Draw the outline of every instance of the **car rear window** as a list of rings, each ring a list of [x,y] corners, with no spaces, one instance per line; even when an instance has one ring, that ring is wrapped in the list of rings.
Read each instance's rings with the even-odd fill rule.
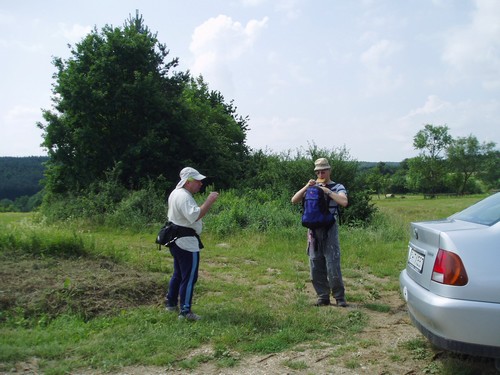
[[[471,222],[490,226],[496,223],[500,220],[500,193],[497,193],[484,199],[460,212],[450,216],[450,219],[453,219]]]

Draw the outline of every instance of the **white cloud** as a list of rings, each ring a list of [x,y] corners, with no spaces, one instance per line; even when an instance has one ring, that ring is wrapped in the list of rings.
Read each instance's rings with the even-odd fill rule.
[[[406,115],[396,120],[394,124],[394,139],[402,141],[404,139],[411,140],[417,132],[423,128],[425,124],[432,124],[438,126],[445,125],[450,128],[450,134],[454,137],[465,137],[471,134],[477,137],[480,141],[495,142],[498,138],[498,127],[497,114],[500,110],[500,100],[491,100],[486,102],[479,100],[468,99],[455,102],[446,101],[435,95],[429,95],[424,104],[420,107],[412,110]]]
[[[387,40],[380,40],[374,44],[368,49],[362,53],[360,58],[362,63],[369,66],[378,65],[382,62],[388,60],[399,48],[396,44]]]
[[[449,108],[451,104],[441,99],[435,95],[429,95],[426,101],[422,107],[413,110],[405,117],[409,118],[420,115],[427,115],[432,114],[444,109]]]
[[[214,59],[204,59],[205,54],[213,55],[215,59],[225,61],[238,59],[244,52],[250,48],[261,30],[267,23],[267,16],[260,21],[252,20],[245,26],[229,17],[224,15],[220,15],[214,18],[211,18],[195,29],[190,46],[190,50],[194,54],[196,59],[195,66],[202,70],[204,64],[198,61],[213,61]]]
[[[386,137],[399,145],[400,149],[404,150],[404,154],[411,158],[415,152],[412,143],[414,137],[417,132],[423,128],[425,124],[432,124],[437,126],[446,125],[453,123],[456,127],[457,110],[453,104],[440,98],[436,95],[429,95],[426,99],[422,106],[411,110],[406,115],[394,120],[391,131],[386,133]]]
[[[209,19],[194,30],[190,46],[190,50],[193,54],[195,59],[193,64],[191,70],[195,75],[202,74],[209,83],[218,87],[225,87],[229,89],[232,87],[231,72],[229,64],[237,61],[252,48],[262,29],[265,28],[268,21],[267,16],[260,20],[250,20],[244,25],[225,15],[220,15]]]

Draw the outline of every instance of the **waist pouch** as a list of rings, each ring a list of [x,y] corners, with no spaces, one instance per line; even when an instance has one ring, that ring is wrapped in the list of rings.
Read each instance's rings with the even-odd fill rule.
[[[200,238],[200,237],[193,228],[190,228],[182,226],[177,225],[173,223],[169,222],[166,226],[171,226],[171,232],[169,241],[164,245],[168,246],[172,243],[179,238],[184,237],[189,237],[193,236],[197,238],[199,244],[199,248],[203,250],[204,246]]]

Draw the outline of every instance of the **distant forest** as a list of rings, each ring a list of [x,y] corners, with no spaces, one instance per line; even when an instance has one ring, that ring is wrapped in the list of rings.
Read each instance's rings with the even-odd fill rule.
[[[0,199],[16,200],[14,199],[24,196],[32,196],[39,192],[43,187],[40,183],[43,178],[44,168],[44,164],[48,159],[48,157],[39,157],[34,156],[30,157],[0,157]]]

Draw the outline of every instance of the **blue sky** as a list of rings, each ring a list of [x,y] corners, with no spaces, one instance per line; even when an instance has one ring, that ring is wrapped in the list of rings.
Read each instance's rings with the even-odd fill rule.
[[[52,56],[67,58],[71,55],[68,45],[78,43],[95,25],[99,31],[105,25],[122,26],[125,20],[139,10],[146,24],[170,50],[170,57],[180,58],[179,70],[203,75],[210,88],[221,92],[227,101],[233,100],[239,114],[250,118],[247,143],[251,148],[279,152],[303,150],[314,144],[325,149],[346,148],[353,159],[361,161],[399,161],[417,154],[412,145],[414,135],[427,124],[448,126],[453,137],[475,136],[482,142],[500,142],[500,0],[486,0],[191,0],[177,1],[89,0],[84,2],[20,0],[0,3],[0,68],[2,83],[0,106],[0,156],[47,155],[41,146],[41,131],[34,125],[41,120],[42,109],[50,109],[53,67]]]

